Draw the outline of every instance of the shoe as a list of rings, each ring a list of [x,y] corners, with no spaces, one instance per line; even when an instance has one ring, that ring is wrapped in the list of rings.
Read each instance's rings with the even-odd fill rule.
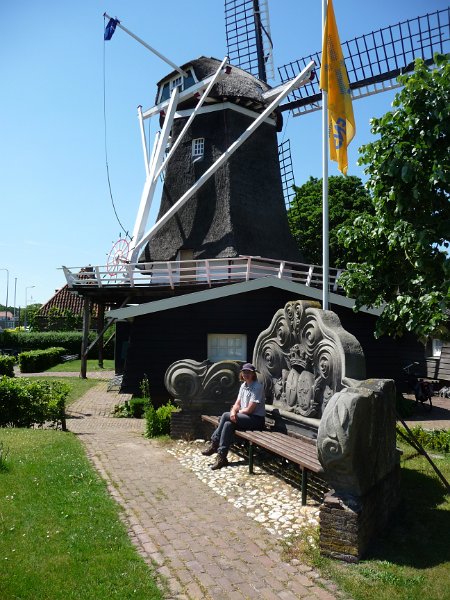
[[[200,453],[205,456],[210,456],[216,453],[219,445],[212,443],[205,449]]]
[[[217,470],[222,468],[228,466],[229,463],[226,457],[218,453],[215,463],[211,466],[211,470]]]

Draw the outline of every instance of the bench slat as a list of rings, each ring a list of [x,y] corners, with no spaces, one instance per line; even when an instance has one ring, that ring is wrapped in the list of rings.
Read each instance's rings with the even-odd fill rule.
[[[322,473],[323,469],[317,457],[317,449],[313,441],[296,438],[280,432],[268,431],[240,431],[236,430],[235,435],[271,452],[276,454],[315,473]],[[202,415],[202,420],[217,426],[220,417],[208,415]]]

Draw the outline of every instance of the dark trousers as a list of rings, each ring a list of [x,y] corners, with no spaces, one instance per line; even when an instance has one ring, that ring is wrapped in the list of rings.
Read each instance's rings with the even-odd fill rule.
[[[237,415],[237,421],[235,423],[230,420],[230,412],[225,412],[222,415],[217,428],[213,433],[211,437],[212,444],[218,444],[218,451],[221,455],[226,456],[233,440],[234,432],[237,430],[244,431],[263,430],[265,421],[264,417],[251,414],[250,415],[239,413]]]

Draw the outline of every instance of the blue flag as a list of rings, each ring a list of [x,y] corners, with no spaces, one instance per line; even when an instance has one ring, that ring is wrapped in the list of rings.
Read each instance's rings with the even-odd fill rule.
[[[108,41],[109,40],[111,39],[115,31],[117,23],[119,22],[118,19],[111,18],[108,23],[105,29],[104,34],[104,40]]]

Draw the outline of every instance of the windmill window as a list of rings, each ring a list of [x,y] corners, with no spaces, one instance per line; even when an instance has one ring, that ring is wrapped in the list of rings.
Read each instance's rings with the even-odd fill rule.
[[[193,73],[192,69],[186,69],[187,77],[183,77],[178,75],[170,80],[165,82],[160,88],[158,102],[162,102],[169,99],[172,92],[175,87],[179,87],[179,90],[182,91],[192,86],[196,83],[196,79]]]
[[[183,88],[183,78],[181,75],[170,82],[170,92],[172,92],[173,91],[175,87],[179,87],[181,92]]]
[[[216,362],[222,360],[232,360],[247,361],[247,338],[246,334],[208,334],[208,359],[213,362]]]
[[[204,153],[205,139],[203,138],[197,138],[192,140],[192,157],[195,158],[199,158],[203,157]]]
[[[441,356],[442,346],[443,344],[441,340],[437,339],[432,339],[432,356],[437,358]]]

